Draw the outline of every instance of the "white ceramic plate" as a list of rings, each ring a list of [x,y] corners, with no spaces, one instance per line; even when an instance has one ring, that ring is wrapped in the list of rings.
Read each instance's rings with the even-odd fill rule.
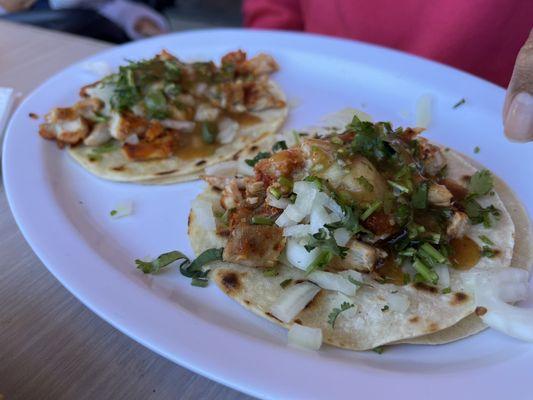
[[[38,256],[63,285],[100,316],[137,341],[173,361],[220,382],[258,397],[281,398],[429,398],[435,399],[468,398],[532,398],[523,393],[530,385],[533,347],[491,331],[446,346],[397,346],[380,355],[371,352],[357,353],[326,347],[316,354],[286,347],[286,331],[249,313],[220,292],[213,284],[207,289],[195,288],[175,271],[147,277],[135,269],[134,259],[178,249],[192,255],[185,229],[190,202],[202,190],[201,182],[156,187],[105,182],[84,171],[68,155],[37,135],[38,122],[28,117],[30,111],[42,116],[52,107],[74,103],[79,87],[97,79],[78,64],[69,67],[42,85],[18,108],[9,125],[5,142],[3,163],[6,192],[19,227]],[[88,59],[118,65],[125,60],[150,57],[164,48],[186,59],[212,59],[239,47],[251,53],[268,52],[277,59],[282,69],[275,77],[293,105],[286,128],[310,125],[325,114],[349,106],[360,108],[381,119],[404,125],[413,123],[415,104],[421,95],[430,94],[434,102],[429,137],[472,156],[492,169],[514,188],[531,213],[533,198],[533,153],[531,145],[510,144],[503,138],[500,113],[504,93],[503,89],[456,70],[408,55],[360,43],[301,34],[235,30],[215,30],[175,34],[113,48]],[[134,200],[135,214],[119,220],[110,219],[109,213],[121,200]],[[455,110],[451,107],[464,97],[467,103]],[[479,154],[473,155],[474,146],[482,148]]]

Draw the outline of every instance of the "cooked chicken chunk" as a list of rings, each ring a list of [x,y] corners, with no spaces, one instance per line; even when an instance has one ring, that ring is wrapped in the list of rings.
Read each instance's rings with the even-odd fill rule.
[[[261,53],[254,57],[248,60],[243,62],[239,67],[239,72],[244,73],[251,73],[257,76],[261,75],[270,74],[279,70],[279,67],[275,60],[269,55]]]
[[[55,108],[45,116],[47,122],[39,126],[39,134],[46,139],[56,140],[59,142],[69,144],[77,144],[86,137],[89,132],[89,125],[87,121],[78,115],[76,108]]]
[[[143,161],[163,158],[167,158],[173,155],[174,142],[172,137],[166,136],[150,142],[141,142],[137,144],[124,143],[122,149],[126,156],[131,160]]]
[[[445,207],[450,206],[453,196],[451,192],[444,185],[436,184],[432,184],[428,190],[428,200],[430,204],[441,207]]]
[[[347,245],[348,249],[347,256],[343,259],[337,257],[331,265],[332,269],[339,270],[344,270],[351,269],[364,272],[365,271],[371,271],[376,263],[378,258],[378,253],[376,249],[368,244],[362,242],[355,239],[352,239]]]
[[[204,104],[201,104],[197,107],[194,119],[197,121],[215,121],[218,117],[220,113],[220,109],[219,109],[208,104],[202,103]]]
[[[262,180],[267,188],[270,184],[282,176],[291,177],[293,173],[304,165],[304,158],[301,151],[296,147],[273,154],[270,158],[261,160],[256,164],[254,168],[257,180]]]
[[[436,175],[446,164],[446,160],[439,147],[431,144],[424,138],[419,138],[418,140],[421,158],[424,164],[425,169],[428,174],[432,175]]]
[[[129,114],[122,114],[117,112],[113,112],[111,116],[110,125],[110,132],[111,136],[117,139],[122,141],[128,138],[129,136],[134,134],[139,135],[143,134],[148,128],[148,121],[143,118],[139,117]]]
[[[447,227],[447,232],[446,230],[447,235],[451,238],[460,238],[464,236],[466,232],[468,225],[468,217],[464,212],[455,211]]]
[[[241,222],[232,229],[228,242],[224,248],[223,261],[233,262],[252,267],[265,268],[269,268],[275,266],[279,257],[285,246],[285,239],[282,234],[284,230],[274,225],[270,226],[266,225],[251,225],[245,222]]]

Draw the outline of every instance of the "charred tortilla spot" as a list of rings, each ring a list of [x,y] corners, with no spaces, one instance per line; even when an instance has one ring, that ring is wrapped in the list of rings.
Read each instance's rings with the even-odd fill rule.
[[[250,301],[246,299],[242,301],[247,305],[251,304],[250,303]]]
[[[438,293],[438,289],[436,287],[432,286],[429,285],[423,282],[417,282],[412,286],[419,290],[425,291],[431,293],[436,294]]]
[[[296,281],[295,279],[294,284],[297,284],[305,282],[305,280],[299,279],[297,280]]]
[[[256,145],[254,145],[250,147],[250,149],[253,153],[254,152],[258,150],[258,146]]]
[[[234,161],[237,161],[241,152],[242,151],[239,151],[235,153],[232,158]]]
[[[218,187],[212,186],[211,188],[215,193],[219,193],[222,192],[222,189]]]
[[[414,316],[410,318],[409,317],[409,322],[413,323],[417,323],[419,322],[419,318],[418,316]]]
[[[300,324],[301,326],[302,322],[301,319],[296,319],[293,321],[297,324]]]
[[[126,166],[125,168],[125,165],[120,165],[122,166],[113,167],[112,170],[117,171],[121,171],[125,170]]]
[[[30,118],[34,119],[38,119],[40,117],[35,113],[31,112],[28,114]]]
[[[463,175],[461,178],[461,180],[467,183],[470,181],[471,177],[470,175]]]
[[[482,316],[486,314],[488,310],[487,309],[487,308],[481,306],[477,306],[475,310],[475,314],[478,316]]]
[[[467,301],[468,301],[469,296],[466,294],[461,292],[457,292],[455,293],[454,294],[450,304],[455,305],[459,305],[464,303]]]
[[[178,170],[167,170],[169,171],[165,171],[156,173],[156,175],[162,176],[160,175],[167,175],[175,172]]]
[[[432,333],[438,331],[440,329],[437,323],[433,322],[431,322],[428,327],[427,330],[428,333]]]
[[[206,163],[206,160],[200,160],[196,162],[195,165],[196,166],[200,166]]]
[[[241,283],[239,275],[235,272],[231,271],[223,271],[221,274],[221,283],[226,293],[237,293],[241,288]]]
[[[272,314],[270,312],[266,312],[265,315],[280,322],[283,322],[280,320]]]

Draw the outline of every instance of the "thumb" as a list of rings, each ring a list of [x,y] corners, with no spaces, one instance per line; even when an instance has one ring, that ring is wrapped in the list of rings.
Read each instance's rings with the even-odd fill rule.
[[[520,142],[533,141],[533,28],[528,39],[518,54],[511,80],[508,87],[503,110],[503,119],[505,135],[511,140]]]

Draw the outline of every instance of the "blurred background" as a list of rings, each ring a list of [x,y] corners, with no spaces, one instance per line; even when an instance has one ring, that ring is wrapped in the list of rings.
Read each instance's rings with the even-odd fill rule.
[[[238,27],[242,25],[242,17],[241,12],[242,0],[114,0],[110,1],[100,0],[0,0],[0,18],[12,21],[99,39],[114,43],[120,43],[169,31],[177,31],[215,27]]]

